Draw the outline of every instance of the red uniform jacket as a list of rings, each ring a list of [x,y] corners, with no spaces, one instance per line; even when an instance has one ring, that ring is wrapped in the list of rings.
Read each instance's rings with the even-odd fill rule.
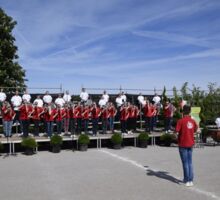
[[[6,110],[8,109],[4,109],[3,120],[6,121],[12,121],[13,120],[13,116],[15,115],[15,113],[13,109]]]

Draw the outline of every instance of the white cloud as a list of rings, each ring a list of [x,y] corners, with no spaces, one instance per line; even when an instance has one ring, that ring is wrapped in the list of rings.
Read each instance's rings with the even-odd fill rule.
[[[212,46],[209,41],[202,39],[204,38],[194,38],[186,35],[182,35],[173,33],[162,32],[158,31],[132,31],[133,34],[138,36],[151,38],[163,40],[176,42],[184,44],[188,44],[203,47],[212,47]]]

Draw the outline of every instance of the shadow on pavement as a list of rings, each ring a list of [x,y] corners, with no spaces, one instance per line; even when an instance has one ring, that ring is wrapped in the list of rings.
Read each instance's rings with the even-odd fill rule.
[[[164,179],[177,184],[181,184],[182,182],[182,180],[180,180],[170,175],[169,174],[168,172],[164,171],[154,171],[150,169],[145,170],[147,171],[147,175],[150,176],[154,176],[159,178]]]

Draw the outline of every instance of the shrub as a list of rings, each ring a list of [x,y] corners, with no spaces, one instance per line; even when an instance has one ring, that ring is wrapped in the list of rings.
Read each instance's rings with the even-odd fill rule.
[[[164,134],[160,136],[160,139],[165,146],[170,146],[170,145],[175,139],[175,135],[173,134]]]
[[[84,134],[82,134],[79,136],[78,143],[81,145],[88,145],[90,143],[90,139],[88,135]]]
[[[21,144],[22,146],[26,148],[33,149],[37,147],[38,146],[35,139],[31,137],[25,137],[27,138],[23,138]]]
[[[121,144],[123,140],[121,134],[120,133],[116,133],[112,135],[111,140],[113,144]]]
[[[138,140],[141,141],[148,141],[149,139],[149,134],[147,133],[140,133],[138,136]]]
[[[50,140],[50,144],[53,146],[60,145],[62,145],[63,141],[62,137],[59,135],[56,134],[52,136]]]

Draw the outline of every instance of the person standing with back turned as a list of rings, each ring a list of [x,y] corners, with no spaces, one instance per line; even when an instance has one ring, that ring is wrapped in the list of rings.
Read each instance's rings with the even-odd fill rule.
[[[180,157],[182,162],[184,179],[183,180],[183,181],[187,187],[193,186],[193,177],[194,179],[193,171],[192,156],[194,141],[194,133],[197,132],[198,126],[195,120],[191,118],[190,114],[191,110],[191,108],[188,104],[183,107],[183,118],[178,121],[176,127],[176,131],[178,134],[178,141]]]

